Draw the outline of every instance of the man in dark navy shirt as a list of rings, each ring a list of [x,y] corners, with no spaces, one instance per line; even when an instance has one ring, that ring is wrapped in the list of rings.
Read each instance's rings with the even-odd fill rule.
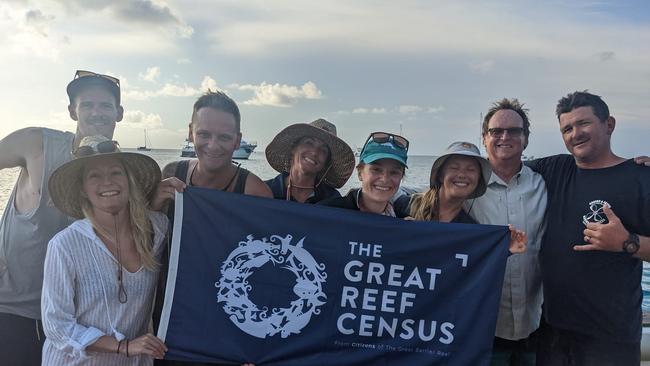
[[[610,141],[617,122],[609,113],[608,107],[600,97],[586,92],[575,92],[561,99],[556,110],[564,142],[571,155],[559,155],[534,161],[530,166],[544,177],[548,191],[547,227],[540,253],[540,263],[544,288],[544,316],[548,326],[540,345],[538,365],[639,365],[641,329],[641,290],[640,285],[642,261],[650,258],[650,170],[612,153]]]

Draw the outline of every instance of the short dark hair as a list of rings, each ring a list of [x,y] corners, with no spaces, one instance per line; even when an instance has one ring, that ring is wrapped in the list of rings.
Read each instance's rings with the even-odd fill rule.
[[[512,110],[518,114],[523,121],[523,128],[524,136],[528,139],[530,132],[530,121],[528,115],[529,108],[524,108],[525,103],[521,103],[515,98],[512,99],[505,98],[493,103],[491,107],[488,111],[484,118],[482,126],[482,135],[485,136],[488,132],[489,122],[495,113],[501,110]]]
[[[561,114],[568,113],[577,108],[587,106],[592,108],[594,114],[598,117],[601,122],[605,122],[610,115],[609,109],[607,105],[600,96],[588,92],[588,90],[576,91],[567,95],[559,100],[556,109],[556,115],[559,120]]]
[[[228,113],[232,114],[235,119],[237,132],[240,132],[240,122],[241,118],[239,109],[235,101],[221,91],[214,92],[208,89],[206,93],[200,96],[194,104],[191,121],[192,125],[195,123],[196,115],[201,108],[208,107]]]

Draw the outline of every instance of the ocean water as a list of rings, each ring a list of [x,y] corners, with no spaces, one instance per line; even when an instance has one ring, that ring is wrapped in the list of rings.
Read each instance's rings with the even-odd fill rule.
[[[430,173],[430,169],[435,157],[431,156],[409,156],[408,160],[409,166],[401,186],[422,189],[427,187]],[[248,160],[237,160],[244,167],[257,175],[264,180],[272,178],[278,173],[270,167],[266,161],[264,153],[260,151],[255,151]],[[7,201],[10,195],[19,173],[19,169],[16,168],[0,170],[0,212],[4,210]],[[163,168],[167,163],[185,158],[180,158],[180,150],[174,149],[154,149],[147,152],[139,152],[150,156]],[[643,262],[643,269],[642,284],[643,296],[642,308],[644,312],[650,312],[650,264]],[[349,189],[357,187],[360,185],[356,174],[354,172],[352,176],[348,181],[344,187],[340,190],[342,194],[346,193]],[[125,149],[123,151],[136,152],[136,149]]]
[[[435,157],[431,156],[409,156],[408,161],[409,167],[401,184],[406,187],[417,188],[426,188],[428,185],[430,170]],[[273,178],[278,174],[267,162],[263,151],[256,151],[246,160],[234,160],[240,163],[245,168],[259,176],[263,180]],[[19,173],[19,168],[9,169],[0,170],[0,211],[3,211],[8,200]],[[150,151],[138,151],[134,149],[123,149],[123,151],[136,152],[151,156],[160,166],[161,168],[170,162],[188,158],[180,158],[180,149],[153,149]],[[360,185],[356,173],[353,174],[344,187],[340,189],[342,194],[346,193],[350,188],[354,188]]]

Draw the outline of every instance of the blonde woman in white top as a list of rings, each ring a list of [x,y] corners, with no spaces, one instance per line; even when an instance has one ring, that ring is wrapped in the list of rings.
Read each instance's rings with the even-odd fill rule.
[[[49,243],[45,263],[42,302],[43,327],[47,337],[43,349],[43,365],[152,365],[154,358],[163,358],[167,349],[163,342],[152,334],[149,328],[154,293],[158,275],[158,261],[168,223],[165,215],[147,211],[147,201],[160,179],[160,170],[154,160],[142,154],[120,152],[116,143],[100,135],[84,138],[75,153],[76,159],[61,166],[50,176],[49,187],[54,204],[67,215],[80,219],[54,237]]]

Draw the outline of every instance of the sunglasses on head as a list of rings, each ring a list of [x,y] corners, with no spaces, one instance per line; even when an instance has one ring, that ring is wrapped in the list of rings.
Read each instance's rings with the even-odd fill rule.
[[[380,144],[391,142],[396,146],[406,150],[408,150],[409,145],[409,141],[405,138],[401,136],[389,133],[383,132],[372,132],[366,142],[366,144],[371,141]]]
[[[383,132],[373,132],[367,139],[361,152],[360,151],[360,156],[362,156],[369,142],[374,142],[378,144],[383,144],[391,141],[393,145],[404,150],[408,151],[409,141],[405,138],[401,136],[389,133]]]
[[[488,133],[493,137],[501,137],[503,136],[506,131],[510,137],[519,137],[523,134],[524,130],[522,127],[512,127],[510,128],[490,128],[488,129]]]
[[[74,79],[86,77],[99,77],[110,81],[117,85],[119,88],[120,84],[120,83],[119,79],[112,76],[107,75],[103,74],[99,74],[94,72],[83,70],[77,70],[75,74]]]
[[[73,153],[77,158],[82,157],[105,153],[111,153],[119,151],[119,145],[117,141],[104,141],[97,144],[95,149],[87,145],[78,147]]]

